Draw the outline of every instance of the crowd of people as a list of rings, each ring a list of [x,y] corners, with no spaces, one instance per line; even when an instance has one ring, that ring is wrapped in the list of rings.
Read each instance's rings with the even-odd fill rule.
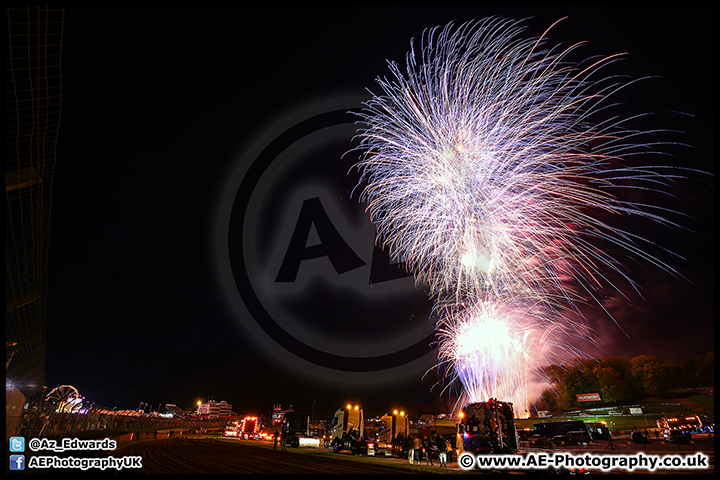
[[[408,460],[410,464],[421,465],[424,463],[429,466],[434,466],[433,458],[436,458],[441,468],[447,467],[448,453],[451,447],[448,441],[436,432],[431,432],[430,436],[426,435],[399,434],[395,439],[396,443],[404,446],[403,450],[407,455]],[[287,436],[285,432],[280,432],[276,429],[273,436],[273,450],[286,450]]]
[[[447,467],[447,457],[450,446],[446,439],[436,432],[431,432],[431,435],[415,435],[409,434],[404,439],[400,438],[397,440],[404,443],[404,449],[407,453],[408,462],[412,464],[422,465],[424,463],[430,466],[434,466],[433,457],[436,457],[441,468]]]

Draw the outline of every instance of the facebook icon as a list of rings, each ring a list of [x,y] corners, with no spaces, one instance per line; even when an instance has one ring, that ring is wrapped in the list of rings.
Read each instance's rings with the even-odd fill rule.
[[[9,466],[10,470],[24,470],[25,466],[25,459],[24,455],[10,455],[9,460]]]

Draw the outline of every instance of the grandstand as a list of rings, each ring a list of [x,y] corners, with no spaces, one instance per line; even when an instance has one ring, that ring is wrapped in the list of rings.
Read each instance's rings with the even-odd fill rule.
[[[50,235],[50,218],[53,178],[62,99],[61,62],[64,9],[47,7],[6,7],[6,111],[5,124],[6,146],[5,158],[6,172],[6,390],[15,389],[27,398],[41,391],[45,382],[46,305],[47,285],[47,257]]]

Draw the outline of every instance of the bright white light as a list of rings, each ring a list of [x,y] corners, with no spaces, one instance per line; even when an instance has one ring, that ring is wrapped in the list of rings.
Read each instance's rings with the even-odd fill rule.
[[[462,265],[468,268],[476,268],[480,270],[485,274],[490,274],[493,266],[492,260],[487,258],[486,256],[476,252],[467,252],[462,255],[461,262]]]

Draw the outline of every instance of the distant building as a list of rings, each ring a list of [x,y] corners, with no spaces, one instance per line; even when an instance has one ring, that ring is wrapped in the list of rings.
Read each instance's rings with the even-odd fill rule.
[[[206,415],[211,417],[232,416],[232,406],[225,401],[218,402],[211,400],[205,403],[200,403],[197,408],[196,415]]]
[[[173,416],[181,417],[185,417],[189,412],[184,411],[184,410],[176,405],[172,404],[166,404],[165,407],[165,412]]]

